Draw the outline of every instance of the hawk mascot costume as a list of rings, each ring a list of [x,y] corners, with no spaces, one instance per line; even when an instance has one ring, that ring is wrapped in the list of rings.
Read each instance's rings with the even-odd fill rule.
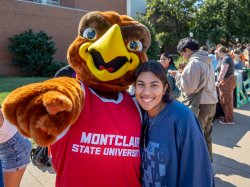
[[[6,119],[16,126],[23,135],[33,138],[37,144],[44,146],[51,145],[52,157],[52,162],[56,172],[56,187],[80,187],[84,186],[89,187],[140,187],[140,155],[139,142],[141,130],[141,120],[138,108],[134,101],[126,91],[134,80],[134,73],[140,64],[147,61],[146,52],[150,44],[150,33],[145,26],[129,17],[111,11],[109,12],[91,12],[83,16],[79,24],[78,35],[68,49],[67,57],[69,64],[76,73],[76,78],[62,77],[51,79],[41,83],[35,83],[18,88],[8,95],[3,104],[3,112]]]

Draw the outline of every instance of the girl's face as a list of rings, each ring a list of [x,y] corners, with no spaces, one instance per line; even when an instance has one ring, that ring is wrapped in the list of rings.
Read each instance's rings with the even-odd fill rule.
[[[160,61],[160,62],[164,67],[166,70],[168,68],[170,63],[171,59],[166,57],[162,55],[161,54]]]
[[[149,117],[153,117],[157,115],[162,109],[163,103],[162,98],[166,90],[168,85],[164,85],[161,81],[156,75],[151,72],[144,72],[140,73],[136,80],[135,85],[135,95],[138,102],[143,109],[148,112]]]

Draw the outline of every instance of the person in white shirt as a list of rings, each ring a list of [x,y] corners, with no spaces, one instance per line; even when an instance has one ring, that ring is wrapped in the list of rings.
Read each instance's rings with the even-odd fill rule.
[[[24,137],[18,132],[16,127],[11,124],[6,120],[5,120],[3,115],[2,114],[1,109],[0,112],[0,157],[1,165],[3,173],[4,183],[5,187],[19,187],[21,182],[22,177],[25,171],[26,167],[30,162],[30,152],[32,147],[31,144],[30,140]]]

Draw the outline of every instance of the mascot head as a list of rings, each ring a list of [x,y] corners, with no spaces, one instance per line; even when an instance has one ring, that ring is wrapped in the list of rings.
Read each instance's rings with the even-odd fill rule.
[[[115,12],[110,11],[108,12],[91,12],[82,17],[79,24],[78,33],[77,37],[69,47],[67,56],[70,66],[75,70],[77,78],[81,80],[83,83],[96,90],[108,92],[112,92],[125,91],[129,85],[133,83],[133,76],[135,71],[140,64],[148,61],[146,53],[151,41],[149,30],[145,26],[129,17],[125,15],[120,15]]]

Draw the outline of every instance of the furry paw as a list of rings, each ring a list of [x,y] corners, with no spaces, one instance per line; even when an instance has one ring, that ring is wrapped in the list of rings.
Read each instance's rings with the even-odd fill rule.
[[[71,112],[73,106],[72,102],[69,98],[62,94],[56,91],[50,91],[43,95],[43,104],[46,108],[47,112],[52,115],[54,115],[60,112],[64,111]]]
[[[20,133],[28,137],[33,138],[38,145],[45,146],[51,144],[56,140],[57,136],[63,132],[68,127],[73,124],[78,117],[82,109],[84,102],[84,97],[81,86],[78,80],[66,77],[52,79],[41,83],[37,83],[26,85],[15,90],[7,96],[3,103],[3,109],[4,117],[12,124],[16,126]]]

